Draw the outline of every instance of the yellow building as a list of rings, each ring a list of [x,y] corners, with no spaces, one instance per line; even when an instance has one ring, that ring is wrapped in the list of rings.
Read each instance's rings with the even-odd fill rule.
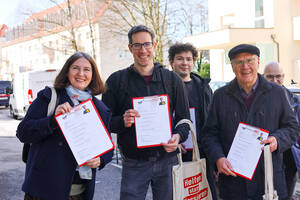
[[[184,38],[184,42],[189,42],[193,44],[199,49],[210,49],[210,63],[211,77],[213,81],[229,81],[234,77],[228,57],[228,51],[235,45],[243,43],[247,43],[255,45],[259,47],[261,51],[261,57],[260,72],[263,72],[264,65],[271,61],[279,61],[284,70],[285,76],[285,84],[289,85],[292,79],[300,84],[300,0],[208,0],[208,14],[209,32]]]

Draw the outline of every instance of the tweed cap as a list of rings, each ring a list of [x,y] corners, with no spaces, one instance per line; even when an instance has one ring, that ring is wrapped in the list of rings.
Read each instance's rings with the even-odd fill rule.
[[[248,44],[241,44],[239,45],[238,45],[234,47],[229,51],[228,56],[230,59],[231,60],[235,58],[238,54],[243,53],[248,53],[257,55],[259,58],[260,54],[260,51],[256,46]]]

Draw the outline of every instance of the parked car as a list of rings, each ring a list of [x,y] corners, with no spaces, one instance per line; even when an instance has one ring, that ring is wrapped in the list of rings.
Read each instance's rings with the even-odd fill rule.
[[[41,90],[45,88],[45,86],[53,86],[54,81],[59,71],[54,69],[49,70],[35,71],[22,72],[14,74],[14,78],[12,84],[13,91],[10,98],[9,104],[10,112],[10,116],[15,119],[24,117],[30,105],[37,96],[37,93]]]
[[[300,88],[292,87],[287,87],[288,90],[300,97]]]
[[[9,105],[9,103],[10,95],[12,91],[11,86],[11,82],[9,81],[0,81],[0,106],[3,106],[8,107]]]
[[[227,82],[223,81],[211,81],[209,84],[213,92],[219,88],[224,86],[228,83]]]

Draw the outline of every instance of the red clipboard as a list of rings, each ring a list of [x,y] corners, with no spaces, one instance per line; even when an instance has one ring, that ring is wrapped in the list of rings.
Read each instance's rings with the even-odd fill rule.
[[[172,136],[172,131],[171,120],[170,111],[169,100],[169,96],[166,94],[161,94],[163,95],[159,95],[144,97],[138,97],[132,98],[132,101],[133,109],[135,109],[134,102],[135,100],[139,100],[143,101],[146,97],[147,99],[152,98],[154,102],[156,100],[158,105],[167,106],[168,118],[169,123],[169,127],[170,139]],[[135,129],[137,145],[137,148],[146,148],[158,146],[162,146],[161,141],[153,144],[144,145],[140,145],[138,141],[139,141],[139,137],[137,133],[137,126],[135,122]],[[165,97],[166,101],[164,102],[161,97]],[[153,124],[154,127],[157,124]]]
[[[239,176],[247,179],[248,180],[252,180],[253,177],[255,172],[261,156],[262,151],[261,153],[260,151],[260,155],[256,163],[255,167],[251,176],[248,176],[248,177],[235,171],[232,172]],[[241,123],[240,121],[239,126],[241,125],[245,125],[256,129],[267,134],[268,135],[269,133],[270,132],[264,129],[252,126],[242,122]],[[235,135],[235,137],[237,133],[236,131]],[[231,146],[232,148],[232,144],[233,144],[232,142]],[[261,137],[260,142],[262,139]],[[257,139],[259,139],[258,137]],[[227,156],[228,158],[228,155]]]
[[[100,156],[115,148],[115,145],[112,140],[110,134],[109,134],[105,125],[102,120],[102,119],[97,110],[92,100],[88,99],[88,100],[84,101],[77,105],[73,107],[71,111],[69,113],[61,114],[55,116],[55,119],[60,129],[72,152],[79,166],[83,166],[85,164],[87,160],[99,157]],[[74,155],[78,153],[76,151],[75,153],[72,149],[71,141],[68,140],[72,139],[64,133],[64,129],[66,132],[66,127],[61,124],[64,117],[67,118],[67,117],[72,118],[70,117],[73,113],[73,119],[75,116],[76,118],[75,113],[79,112],[83,113],[83,115],[87,114],[86,117],[89,113],[92,114],[93,120],[94,121],[98,122],[91,125],[97,126],[99,121],[102,126],[104,131],[104,133],[101,137],[95,133],[98,137],[98,138],[102,138],[109,144],[108,148],[104,149],[100,146],[101,142],[100,140],[97,148],[96,151],[90,154],[90,158],[84,161],[85,162],[80,162],[77,156]],[[92,109],[96,112],[95,113],[91,112],[91,108]],[[90,144],[86,144],[87,148]],[[90,132],[86,132],[84,133],[88,133]]]

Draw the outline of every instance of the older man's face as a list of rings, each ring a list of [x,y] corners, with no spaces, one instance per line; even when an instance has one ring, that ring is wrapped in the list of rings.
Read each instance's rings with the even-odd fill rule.
[[[248,53],[240,53],[231,61],[232,65],[233,72],[235,73],[237,80],[241,87],[245,88],[246,87],[248,88],[254,86],[255,83],[257,79],[257,74],[259,66],[259,56]]]
[[[264,76],[268,81],[273,82],[279,85],[282,85],[284,80],[284,75],[282,71],[277,65],[273,64],[274,65],[270,65],[265,69]]]

